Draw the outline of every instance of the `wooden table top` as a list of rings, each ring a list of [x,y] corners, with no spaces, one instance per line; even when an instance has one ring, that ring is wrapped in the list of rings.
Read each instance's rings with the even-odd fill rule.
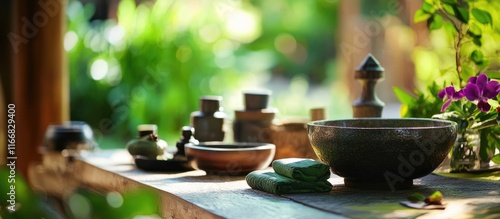
[[[284,195],[280,196],[251,189],[242,176],[207,175],[204,171],[197,170],[184,172],[148,172],[137,169],[128,153],[124,150],[105,150],[100,152],[82,154],[78,159],[70,161],[59,154],[45,154],[43,164],[34,165],[30,170],[30,178],[37,177],[32,188],[61,196],[66,194],[79,185],[84,185],[122,192],[135,188],[148,188],[157,191],[162,201],[158,205],[164,218],[327,218],[417,218],[466,218],[470,216],[479,217],[483,215],[500,217],[500,182],[489,182],[440,176],[432,174],[415,181],[415,185],[412,189],[393,192],[389,191],[361,190],[344,187],[342,178],[334,175],[328,180],[334,185],[333,191],[326,193]],[[418,210],[400,206],[399,201],[404,201],[407,196],[413,192],[430,193],[437,190],[443,193],[448,207],[444,210]],[[54,183],[63,183],[68,187],[64,190],[54,189]]]

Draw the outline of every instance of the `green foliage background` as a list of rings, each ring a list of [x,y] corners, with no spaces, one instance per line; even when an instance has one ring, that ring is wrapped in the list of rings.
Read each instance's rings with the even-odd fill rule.
[[[447,86],[453,84],[458,88],[464,86],[468,78],[481,72],[485,72],[489,78],[500,79],[500,2],[492,0],[465,1],[451,0],[425,0],[421,8],[415,12],[415,22],[426,22],[430,32],[430,44],[426,47],[418,47],[414,49],[413,56],[417,78],[418,90],[411,93],[395,88],[396,95],[403,105],[401,113],[404,117],[429,117],[440,112],[442,100],[437,97],[437,92]],[[461,41],[457,41],[460,34]],[[460,49],[456,50],[458,45]]]
[[[66,39],[69,57],[71,100],[71,119],[85,121],[91,125],[101,147],[123,147],[124,142],[135,136],[137,124],[151,123],[159,125],[159,136],[166,139],[172,144],[180,135],[180,127],[189,124],[189,113],[197,110],[199,97],[205,95],[222,95],[240,93],[242,88],[258,83],[256,78],[277,77],[291,78],[299,74],[315,84],[327,83],[325,70],[334,55],[334,31],[337,25],[336,10],[338,2],[325,0],[311,1],[258,0],[248,1],[187,1],[161,0],[153,2],[146,1],[138,5],[132,0],[122,0],[119,5],[116,20],[90,20],[95,8],[90,4],[83,5],[77,1],[71,1],[68,6],[68,32]],[[244,35],[231,33],[227,28],[231,13],[246,16],[256,23],[253,31]],[[280,36],[284,39],[292,39],[296,45],[295,53],[288,54],[278,51],[276,44]],[[105,77],[92,78],[92,66],[97,61],[107,67]]]

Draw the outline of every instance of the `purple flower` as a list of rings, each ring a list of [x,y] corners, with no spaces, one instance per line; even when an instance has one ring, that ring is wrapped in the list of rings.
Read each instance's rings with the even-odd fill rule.
[[[445,88],[438,93],[438,97],[446,101],[443,105],[441,109],[442,112],[446,110],[448,108],[452,101],[456,101],[459,100],[464,97],[462,90],[456,91],[455,92],[455,88],[452,85]]]
[[[481,73],[478,77],[471,77],[465,88],[463,89],[463,93],[469,101],[478,101],[477,105],[480,110],[484,112],[488,112],[491,107],[487,101],[496,97],[500,92],[500,85],[498,81],[490,81],[485,74]]]

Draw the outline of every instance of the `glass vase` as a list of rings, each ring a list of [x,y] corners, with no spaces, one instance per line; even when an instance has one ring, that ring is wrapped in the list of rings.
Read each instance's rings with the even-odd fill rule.
[[[456,141],[451,153],[450,164],[451,172],[467,172],[473,170],[478,164],[479,159],[476,152],[476,148],[478,148],[480,144],[480,136],[477,130],[468,129],[464,132],[458,133]]]

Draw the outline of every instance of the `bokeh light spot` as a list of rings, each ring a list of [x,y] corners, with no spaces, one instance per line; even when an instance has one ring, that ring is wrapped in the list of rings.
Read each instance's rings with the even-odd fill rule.
[[[118,208],[122,206],[124,201],[123,198],[120,193],[116,192],[110,192],[106,194],[106,199],[109,205],[114,208]]]
[[[295,51],[297,47],[297,43],[295,39],[292,35],[284,33],[277,36],[274,41],[275,48],[280,52],[286,55],[292,55]]]
[[[227,19],[226,26],[226,30],[228,34],[231,38],[241,42],[248,43],[254,41],[260,34],[260,27],[256,15],[250,12],[246,11],[239,10],[235,10],[228,14]]]
[[[210,43],[214,42],[219,38],[221,34],[220,30],[218,26],[214,24],[210,24],[203,27],[199,30],[199,35],[202,41],[207,42],[205,43]]]
[[[77,35],[74,31],[70,31],[66,33],[64,39],[64,49],[67,51],[69,51],[73,49],[78,41],[78,37]]]
[[[118,25],[112,27],[109,32],[108,35],[108,41],[113,45],[120,45],[122,42],[123,44],[123,39],[125,35],[125,30],[122,26]]]
[[[103,79],[106,75],[108,71],[108,64],[105,60],[101,59],[96,59],[98,60],[94,61],[91,67],[91,77],[95,80],[99,80]]]
[[[88,199],[83,196],[79,194],[74,194],[69,197],[68,204],[71,211],[75,217],[76,218],[90,218],[91,214],[91,205]]]

